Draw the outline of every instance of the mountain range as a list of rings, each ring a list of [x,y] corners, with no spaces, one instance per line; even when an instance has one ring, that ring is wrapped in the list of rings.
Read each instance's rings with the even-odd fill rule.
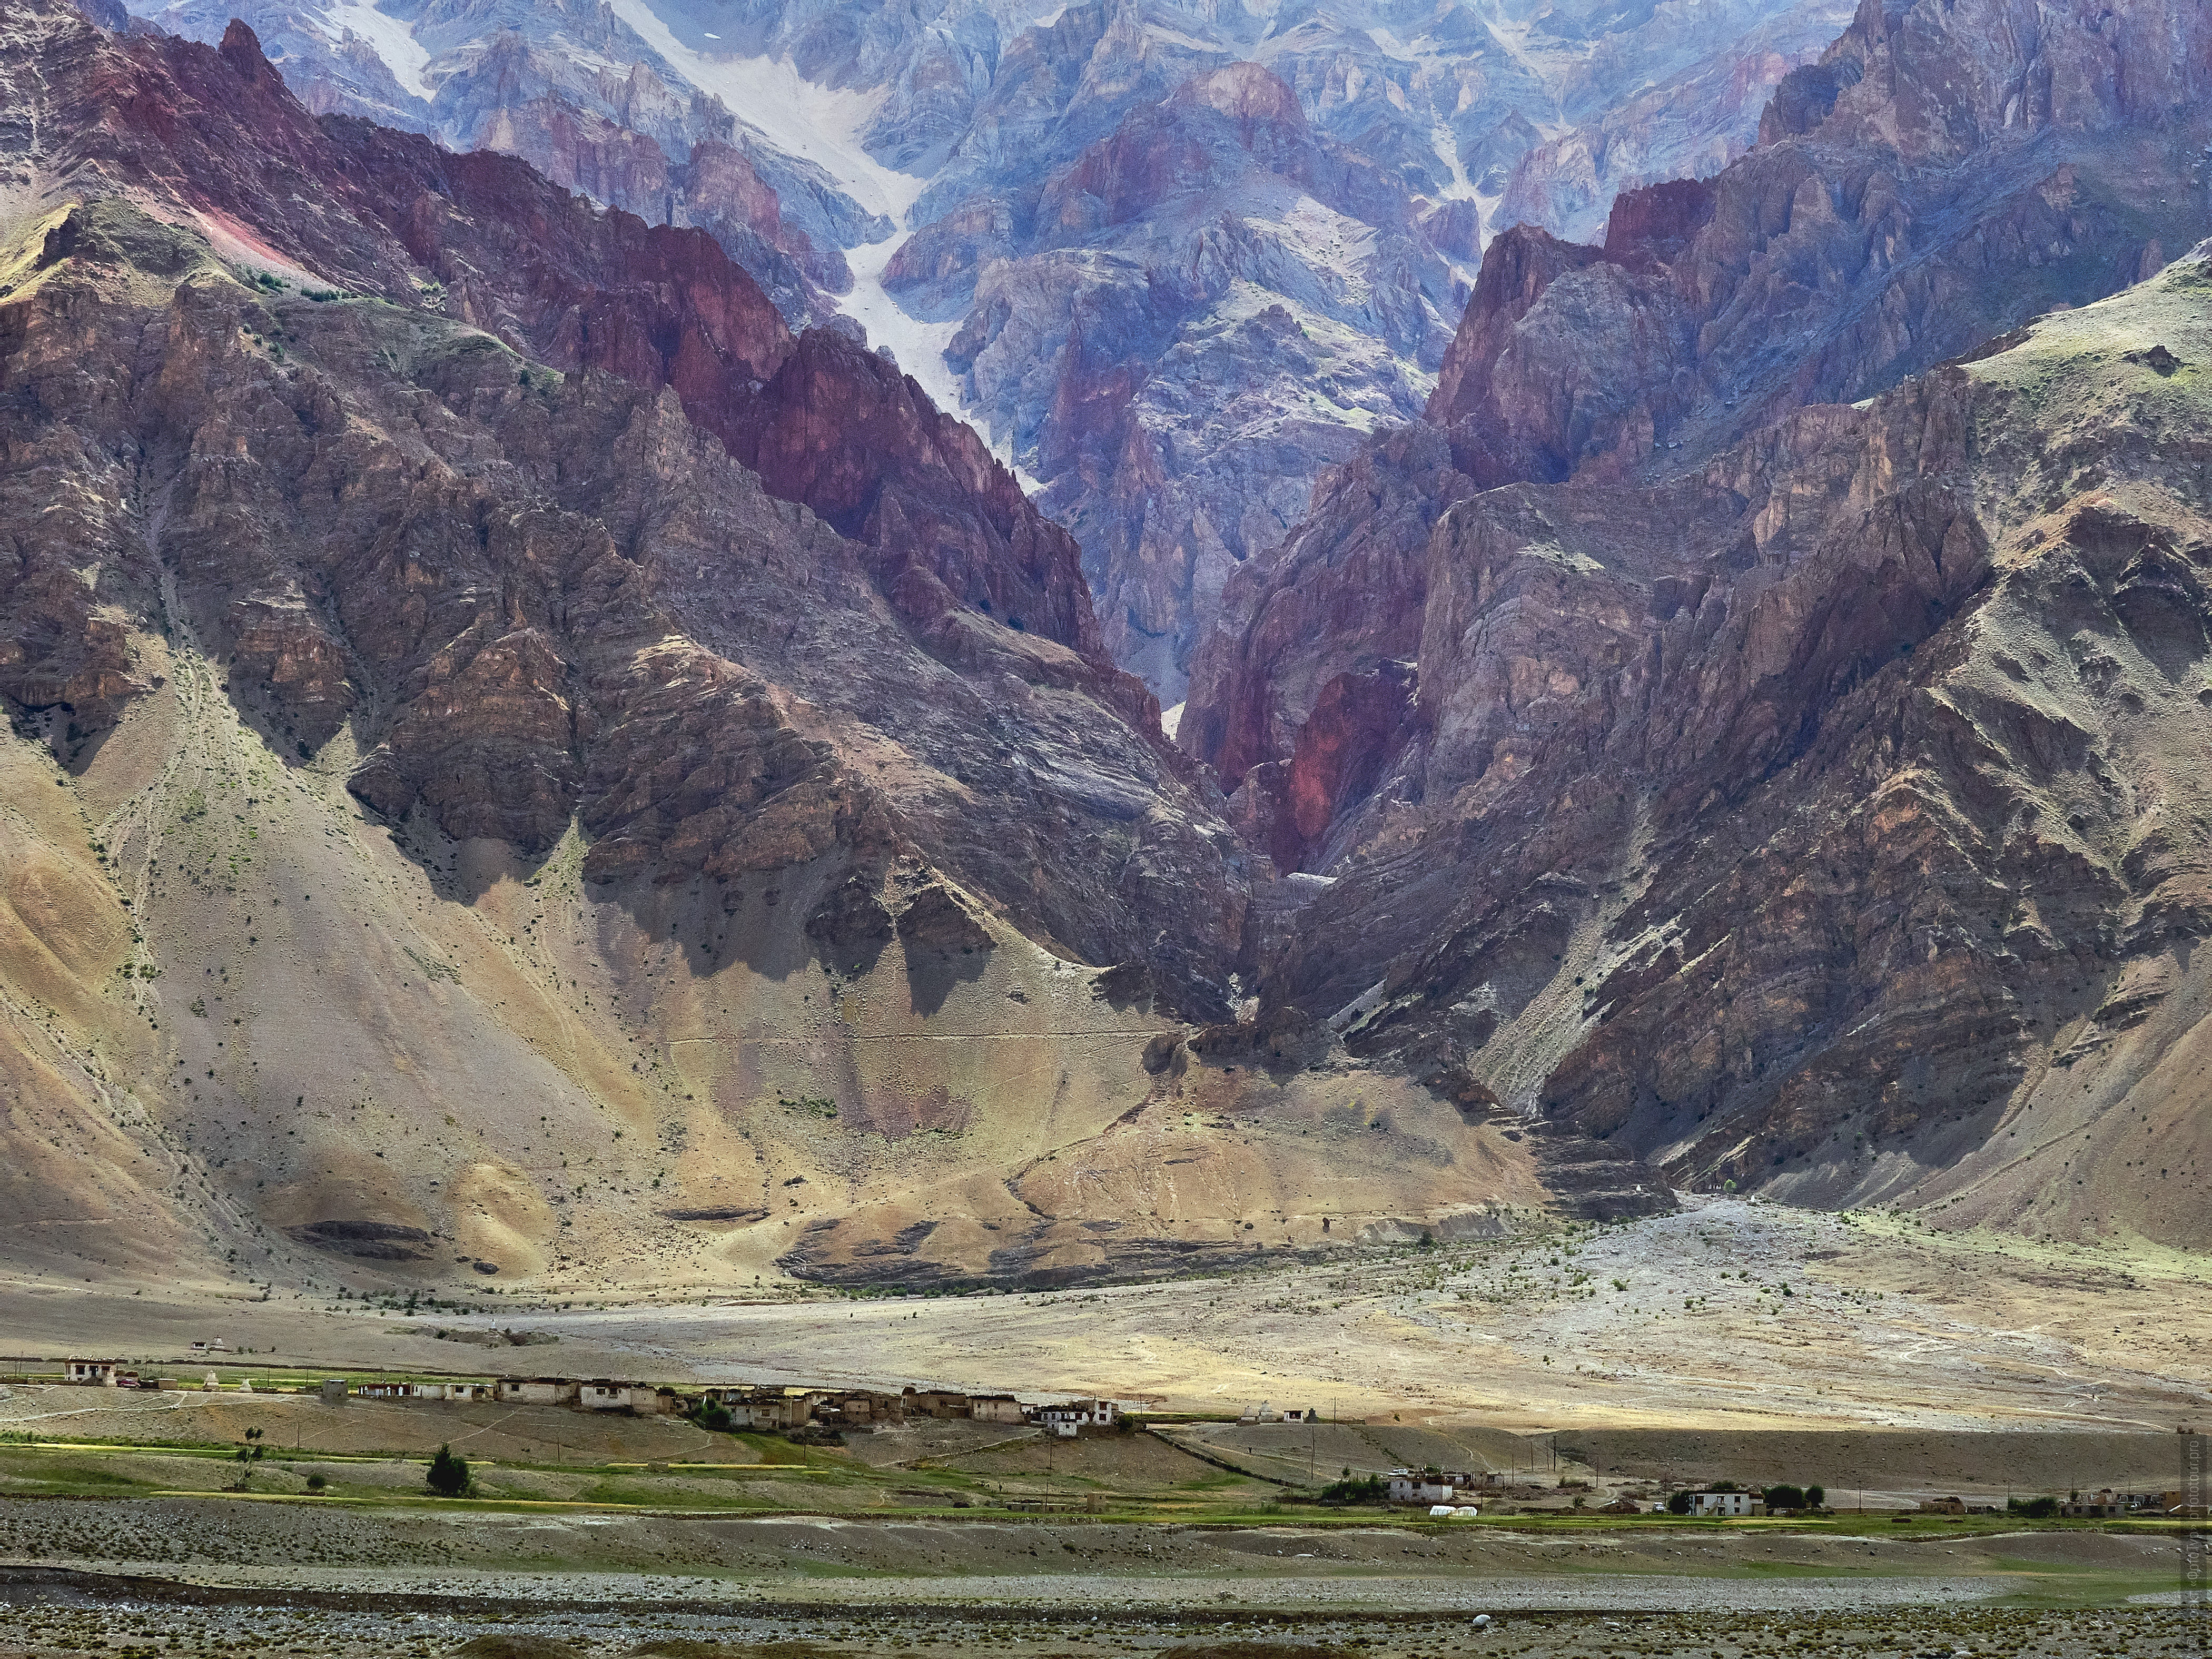
[[[1724,1187],[1824,1206],[1894,1202],[1952,1222],[2201,1244],[2206,1071],[2209,21],[2185,1],[1868,0],[1822,52],[1785,63],[1777,15],[1736,17],[1774,87],[1755,143],[1680,138],[1707,175],[1491,234],[1493,197],[1634,153],[1630,109],[1677,112],[1639,140],[1648,159],[1717,109],[1710,40],[1667,7],[1513,21],[1502,8],[1467,52],[1390,57],[1444,13],[1364,23],[1369,47],[1421,70],[1357,118],[1355,29],[1335,11],[1216,17],[1219,35],[1177,35],[1158,13],[428,9],[294,16],[285,73],[246,21],[208,44],[99,7],[28,0],[0,21],[0,1120],[15,1269],[563,1288],[743,1283],[1047,1284],[1492,1231],[1547,1211],[1613,1217]],[[1436,367],[1424,404],[1393,392],[1299,453],[1311,510],[1288,506],[1201,582],[1102,529],[1273,485],[1225,430],[1231,372],[1305,388],[1331,351]],[[1554,105],[1548,134],[1436,89],[1504,40],[1554,97],[1613,73],[1603,43],[1643,30],[1645,80]],[[692,205],[645,214],[531,161],[544,134],[589,136]],[[1353,245],[1406,274],[1391,305],[1367,282],[1360,329],[1270,299]],[[781,144],[720,107],[688,65],[786,66]],[[1187,655],[1146,657],[1127,629],[1130,586],[1175,595]],[[597,47],[662,30],[651,76]],[[806,147],[865,136],[834,174]]]
[[[1589,228],[1619,188],[1718,169],[1751,143],[1765,97],[1784,72],[1819,54],[1850,15],[1845,0],[1715,0],[1698,4],[1370,0],[1328,5],[1133,0],[941,0],[888,8],[860,0],[562,0],[543,5],[412,0],[133,0],[133,9],[168,31],[215,43],[238,15],[308,106],[522,156],[554,180],[653,222],[703,227],[758,279],[793,325],[846,319],[983,433],[1081,545],[1109,649],[1172,706],[1229,574],[1278,546],[1327,467],[1348,459],[1362,437],[1420,414],[1501,209],[1564,234]]]

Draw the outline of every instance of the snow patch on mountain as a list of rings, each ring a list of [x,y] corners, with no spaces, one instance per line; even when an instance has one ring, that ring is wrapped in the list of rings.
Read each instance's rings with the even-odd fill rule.
[[[883,100],[884,91],[838,90],[804,79],[789,60],[703,53],[683,43],[646,0],[611,0],[611,11],[691,85],[721,100],[732,114],[784,152],[819,165],[861,207],[900,222],[929,181],[886,167],[867,153],[859,137]]]
[[[379,11],[372,0],[345,0],[345,3],[332,5],[325,11],[329,38],[335,43],[341,42],[347,29],[366,42],[376,52],[403,89],[427,101],[433,97],[434,89],[423,76],[432,55],[415,37],[410,24]]]
[[[961,326],[957,317],[938,324],[921,321],[906,313],[882,285],[884,266],[904,238],[896,234],[872,245],[848,251],[847,258],[854,280],[853,289],[838,301],[842,312],[866,327],[871,346],[889,346],[902,371],[915,380],[939,408],[958,411],[965,406],[960,385],[944,359],[944,350]]]

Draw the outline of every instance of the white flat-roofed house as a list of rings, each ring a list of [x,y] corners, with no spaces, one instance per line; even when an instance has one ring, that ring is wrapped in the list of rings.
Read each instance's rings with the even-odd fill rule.
[[[113,1359],[100,1360],[72,1358],[65,1362],[65,1375],[68,1383],[108,1387],[117,1387],[120,1362]]]
[[[1692,1515],[1725,1518],[1742,1518],[1764,1510],[1763,1502],[1756,1504],[1752,1494],[1742,1492],[1708,1492],[1691,1493]]]
[[[1042,1407],[1036,1419],[1059,1437],[1075,1437],[1084,1428],[1109,1428],[1120,1419],[1119,1408],[1114,1401],[1098,1399],[1085,1399]]]
[[[659,1414],[674,1408],[676,1397],[672,1389],[665,1390],[647,1383],[599,1379],[578,1384],[574,1401],[580,1409],[590,1411],[628,1410],[641,1414]]]
[[[1462,1472],[1419,1472],[1402,1469],[1391,1471],[1385,1479],[1388,1500],[1393,1504],[1451,1505],[1459,1496],[1474,1486],[1473,1476]]]

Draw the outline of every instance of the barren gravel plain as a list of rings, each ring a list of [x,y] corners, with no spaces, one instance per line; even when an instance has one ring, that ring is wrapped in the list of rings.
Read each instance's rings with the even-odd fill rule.
[[[2171,1527],[1896,1524],[1885,1511],[1954,1492],[1977,1504],[2083,1486],[2172,1486],[2177,1427],[2207,1425],[2207,1263],[2191,1256],[1956,1231],[1881,1212],[1827,1215],[1721,1198],[1635,1223],[1391,1248],[1166,1283],[957,1297],[856,1297],[775,1284],[751,1297],[550,1305],[502,1293],[410,1310],[387,1298],[222,1300],[21,1280],[0,1288],[6,1347],[21,1355],[99,1350],[221,1388],[130,1395],[16,1383],[1,1401],[0,1658],[251,1655],[601,1659],[659,1650],[665,1659],[817,1659],[933,1650],[1087,1659],[1179,1653],[1181,1659],[1419,1658],[1466,1651],[1573,1659],[1838,1653],[1878,1659],[2205,1653],[2207,1626],[2185,1591],[2186,1535]],[[962,1386],[1044,1397],[1103,1392],[1153,1413],[1155,1433],[1068,1444],[972,1424],[917,1424],[819,1451],[659,1419],[592,1419],[564,1409],[322,1402],[237,1387],[258,1365],[359,1377],[381,1370]],[[1434,1526],[1321,1512],[1294,1499],[1337,1474],[1413,1462],[1516,1477],[1477,1525]],[[1718,1525],[1575,1516],[1561,1480],[1591,1504],[1718,1477],[1824,1480],[1842,1515],[1826,1523]],[[476,1461],[483,1500],[444,1506],[422,1498],[419,1457],[448,1440]],[[225,1448],[258,1426],[273,1453],[249,1494],[226,1494]],[[1232,1420],[1260,1402],[1322,1412],[1312,1426]],[[192,1360],[189,1343],[221,1337],[234,1352]]]
[[[180,1362],[192,1340],[218,1336],[262,1361],[312,1366],[634,1376],[658,1380],[948,1385],[1042,1396],[1103,1394],[1157,1410],[1234,1414],[1262,1401],[1346,1417],[1419,1416],[1525,1431],[1612,1425],[1981,1428],[2126,1426],[2170,1433],[2212,1402],[2212,1260],[2138,1243],[2093,1246],[2038,1240],[1874,1210],[1835,1214],[1734,1199],[1692,1198],[1680,1212],[1638,1221],[1436,1245],[1359,1248],[1322,1265],[1277,1265],[1166,1282],[1018,1294],[902,1297],[836,1296],[787,1282],[738,1297],[550,1304],[485,1291],[460,1309],[404,1314],[397,1302],[326,1298],[276,1288],[266,1300],[210,1297],[104,1281],[94,1293],[36,1276],[0,1281],[0,1345],[27,1355],[89,1349]],[[538,1346],[471,1346],[495,1328],[532,1334]]]

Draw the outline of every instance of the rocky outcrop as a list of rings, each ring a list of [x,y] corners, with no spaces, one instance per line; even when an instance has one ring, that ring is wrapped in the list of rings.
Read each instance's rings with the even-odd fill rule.
[[[759,281],[789,323],[864,325],[1038,485],[1048,512],[1079,538],[1107,647],[1170,704],[1183,697],[1194,652],[1232,573],[1273,551],[1310,507],[1316,482],[1376,430],[1413,418],[1427,399],[1487,235],[1520,216],[1577,229],[1619,185],[1712,169],[1750,143],[1765,88],[1829,41],[1849,12],[1843,0],[1724,0],[1698,7],[1616,9],[1449,0],[1419,17],[1370,1],[1290,15],[1238,6],[1164,13],[1131,0],[1087,0],[1040,19],[990,0],[951,0],[921,14],[848,0],[780,0],[708,14],[667,5],[620,11],[585,2],[436,12],[362,39],[324,0],[174,0],[155,13],[167,27],[214,40],[236,5],[313,108],[426,131],[453,149],[495,148],[647,222],[703,228]]]
[[[1756,23],[1711,56],[1600,108],[1595,118],[1528,149],[1513,165],[1494,216],[1499,228],[1528,224],[1569,242],[1600,241],[1611,204],[1620,195],[1662,182],[1711,177],[1741,155],[1759,138],[1760,117],[1789,71],[1820,58],[1852,19],[1853,0],[1805,0]]]
[[[1810,408],[1673,481],[1628,485],[1591,477],[1467,494],[1434,522],[1418,575],[1392,590],[1395,605],[1419,605],[1416,702],[1365,739],[1383,775],[1351,802],[1339,797],[1319,842],[1278,833],[1274,843],[1321,878],[1264,984],[1263,1000],[1331,1023],[1354,1052],[1469,1083],[1559,1132],[1653,1159],[1675,1185],[1769,1188],[1829,1202],[1912,1194],[1959,1164],[2002,1170],[2020,1115],[2103,1085],[2056,1080],[2094,1053],[2174,986],[2169,951],[2207,928],[2204,801],[2166,781],[2200,742],[2211,603],[2202,447],[2151,354],[2113,348],[2156,330],[2177,363],[2212,339],[2212,267],[2192,258],[2141,291],[2051,322],[1968,368],[1938,368],[1863,408]],[[1291,757],[1249,774],[1237,800],[1298,803],[1300,770],[1340,741],[1353,680],[1330,678],[1290,720]],[[2135,1052],[2132,1067],[2185,1063],[2155,1046]]]
[[[1827,1200],[1923,1192],[1939,1171],[1977,1168],[2002,1185],[2020,1115],[2059,1097],[2053,1078],[2134,1032],[2131,985],[2164,985],[2166,915],[2194,937],[2193,863],[2129,877],[2115,811],[2191,746],[2203,613],[2187,565],[2203,507],[2185,415],[2119,412],[2186,374],[2203,278],[2194,259],[2105,308],[2075,307],[2135,281],[2204,228],[2202,191],[2155,157],[2197,152],[2212,37],[2197,10],[2143,0],[2109,15],[2075,9],[2009,33],[1970,7],[1869,5],[1825,62],[1785,78],[1766,117],[1766,143],[1716,177],[1624,194],[1595,247],[1523,228],[1494,240],[1425,424],[1370,444],[1333,480],[1272,566],[1238,573],[1195,668],[1182,738],[1223,769],[1238,823],[1297,877],[1264,895],[1264,1003],[1328,1022],[1354,1051],[1472,1088],[1562,1132],[1650,1158],[1676,1182],[1756,1186]],[[2130,1040],[2137,1072],[2179,1066],[2172,1024]],[[2119,66],[2153,57],[2136,93]],[[2139,612],[2138,579],[2168,596]]]
[[[1522,279],[1479,288],[1426,414],[1451,431],[1465,471],[1486,479],[1557,477],[1593,467],[1619,474],[1692,458],[1807,403],[1854,401],[2059,305],[2082,304],[2146,275],[2207,229],[2203,191],[2185,162],[2212,135],[2203,112],[2212,52],[2197,9],[2147,1],[2124,9],[2070,5],[2014,30],[2002,6],[1866,6],[1820,64],[1791,71],[1764,118],[1762,146],[1701,188],[1675,185],[1626,194],[1613,206],[1602,252],[1505,252]]]
[[[422,137],[305,112],[237,25],[217,51],[168,38],[105,40],[58,5],[10,50],[38,63],[62,143],[34,157],[58,206],[4,308],[16,419],[88,493],[86,514],[16,545],[0,686],[24,719],[66,716],[62,752],[77,754],[151,684],[137,641],[161,627],[166,580],[185,625],[225,662],[231,694],[294,759],[347,732],[362,755],[350,787],[386,819],[543,855],[576,824],[590,881],[724,881],[830,860],[877,880],[901,856],[943,870],[1018,927],[1089,960],[1145,956],[1195,1007],[1216,1007],[1241,908],[1236,854],[1195,769],[1163,739],[1151,697],[1103,656],[1071,538],[1040,517],[979,441],[887,363],[825,330],[794,340],[758,287],[708,237],[597,210],[506,156],[447,154]],[[47,497],[59,475],[18,465],[18,490]],[[146,357],[128,370],[110,359],[150,326]],[[136,398],[103,403],[100,384],[137,384]]]

